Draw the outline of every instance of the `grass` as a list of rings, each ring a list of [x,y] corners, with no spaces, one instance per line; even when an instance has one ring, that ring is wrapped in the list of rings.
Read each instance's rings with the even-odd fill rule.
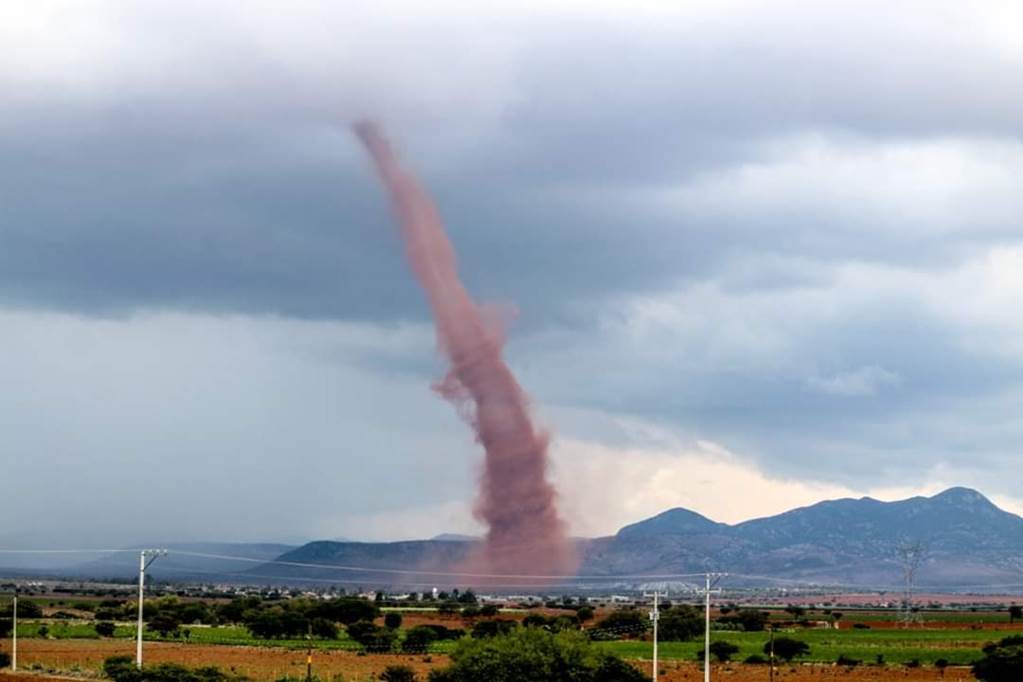
[[[980,649],[986,644],[1020,632],[961,628],[896,630],[886,629],[861,630],[849,628],[838,630],[796,630],[777,634],[808,642],[811,653],[797,660],[812,662],[833,662],[841,655],[860,660],[864,663],[874,663],[880,654],[888,664],[902,664],[915,660],[927,665],[944,658],[954,665],[968,665],[980,657]],[[164,638],[146,632],[146,641],[166,641],[197,644],[275,647],[299,650],[311,646],[317,650],[361,649],[360,645],[348,638],[342,629],[337,640],[304,639],[264,640],[254,638],[245,627],[238,626],[187,626],[188,637]],[[39,637],[40,626],[48,627],[48,637],[56,639],[98,639],[93,623],[80,621],[54,622],[24,621],[19,623],[18,635],[27,638]],[[763,646],[769,640],[766,632],[719,632],[713,633],[713,639],[732,642],[741,648],[732,660],[740,661],[753,654],[763,655]],[[628,640],[596,643],[599,647],[631,659],[649,659],[652,654],[651,642]],[[660,642],[660,656],[665,659],[695,660],[703,647],[702,640],[687,642]],[[134,625],[118,624],[113,638],[130,639],[136,635]],[[454,642],[444,641],[431,644],[430,653],[448,653],[454,646]]]
[[[860,660],[864,663],[874,663],[880,654],[888,664],[904,664],[914,660],[924,664],[932,664],[939,659],[945,659],[954,665],[969,665],[981,656],[980,649],[989,642],[996,641],[1014,633],[989,630],[946,629],[940,630],[809,630],[776,634],[807,642],[810,646],[809,654],[797,660],[811,662],[833,662],[841,655]],[[711,639],[735,643],[741,649],[732,659],[738,661],[755,654],[763,656],[763,648],[768,639],[768,634],[763,632],[717,632]],[[687,642],[662,642],[659,646],[659,656],[665,659],[696,660],[698,652],[703,649],[703,641]],[[652,655],[650,642],[631,641],[600,642],[601,647],[627,658],[649,659]]]

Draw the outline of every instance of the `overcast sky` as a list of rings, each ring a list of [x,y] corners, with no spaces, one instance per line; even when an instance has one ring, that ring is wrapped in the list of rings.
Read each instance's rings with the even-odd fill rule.
[[[476,530],[470,511],[480,455],[467,427],[429,388],[443,374],[424,298],[409,274],[386,200],[347,125],[363,115],[379,119],[436,197],[476,298],[517,309],[507,355],[554,439],[552,468],[573,533],[597,535],[677,505],[729,523],[834,496],[869,494],[887,499],[967,484],[1011,510],[1023,511],[1019,450],[1023,437],[1023,10],[1018,2],[687,2],[458,3],[336,2],[36,2],[0,4],[0,479],[3,486],[0,545],[66,547],[186,540],[397,539]]]

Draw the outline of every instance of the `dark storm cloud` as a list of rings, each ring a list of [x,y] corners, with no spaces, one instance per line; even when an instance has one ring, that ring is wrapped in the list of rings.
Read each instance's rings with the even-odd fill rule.
[[[232,24],[233,13],[222,9],[201,23],[199,8],[127,11],[123,4],[110,20],[121,51],[105,60],[72,66],[81,80],[98,82],[81,94],[73,73],[51,91],[8,82],[15,105],[5,114],[0,143],[5,160],[0,286],[7,301],[69,309],[188,307],[330,318],[416,316],[422,308],[403,269],[382,201],[345,132],[345,120],[378,107],[395,122],[408,154],[440,197],[471,282],[530,311],[570,306],[573,299],[663,287],[679,277],[709,277],[737,254],[786,248],[784,242],[831,257],[914,258],[893,228],[868,241],[824,236],[820,245],[789,236],[832,227],[833,218],[792,214],[745,216],[640,211],[615,196],[636,188],[681,185],[700,173],[770,158],[765,143],[809,131],[842,130],[879,139],[1011,134],[1023,114],[1019,63],[1005,59],[978,37],[949,29],[942,16],[916,15],[913,26],[878,21],[865,11],[853,10],[842,24],[829,12],[789,15],[652,18],[555,15],[546,21],[495,17],[457,23],[426,19],[390,26],[398,39],[359,40],[358,32],[389,25],[365,10],[308,12],[290,27],[313,32],[268,40],[266,26],[253,21]],[[477,41],[472,28],[506,46],[491,71],[465,69],[461,85],[431,70]],[[419,65],[393,43],[418,40],[436,31],[430,57]],[[336,36],[315,27],[317,21],[336,22]],[[470,129],[463,149],[457,145],[463,128]]]
[[[76,477],[105,472],[112,488],[189,486],[188,471],[171,464],[176,451],[215,476],[233,476],[249,455],[238,505],[255,509],[283,462],[299,457],[320,472],[316,499],[332,499],[331,481],[359,480],[327,515],[301,492],[301,475],[287,480],[296,512],[272,531],[281,536],[313,516],[313,533],[342,533],[339,519],[366,518],[371,526],[407,499],[424,508],[469,489],[471,467],[456,419],[438,424],[427,380],[436,375],[424,303],[408,272],[388,208],[347,128],[354,117],[378,116],[437,198],[471,289],[480,300],[513,303],[519,310],[509,354],[540,406],[638,417],[724,446],[771,472],[870,488],[900,476],[911,483],[938,469],[969,473],[1010,495],[1012,449],[1023,435],[1013,409],[1019,402],[1021,327],[1015,322],[1021,270],[1023,67],[1011,8],[945,3],[721,4],[611,3],[565,8],[406,7],[385,13],[375,3],[307,4],[284,11],[274,3],[96,3],[4,9],[0,32],[8,56],[0,66],[0,295],[8,347],[6,452],[34,454],[18,461],[25,476],[72,461]],[[437,474],[425,452],[459,475],[434,492],[421,490],[419,477]],[[215,485],[196,492],[196,519],[222,502]],[[135,415],[127,424],[87,402],[90,395],[109,397],[111,410]],[[132,452],[144,452],[161,466],[131,471]],[[405,398],[400,429],[385,408]],[[160,519],[167,538],[188,524]],[[163,356],[176,370],[151,379]],[[570,436],[606,440],[600,427]],[[189,433],[182,445],[156,436]],[[235,533],[228,520],[210,533]],[[393,485],[393,499],[370,493]],[[82,498],[97,515],[105,506]]]

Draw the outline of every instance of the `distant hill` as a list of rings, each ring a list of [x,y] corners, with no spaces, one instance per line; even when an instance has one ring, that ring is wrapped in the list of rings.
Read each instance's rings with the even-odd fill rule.
[[[256,565],[275,558],[294,549],[292,545],[272,543],[172,543],[159,546],[168,550],[168,554],[156,560],[148,572],[154,579],[202,582],[232,582]],[[60,574],[93,579],[116,578],[129,578],[138,575],[139,556],[137,551],[127,551],[108,555],[62,570]]]
[[[990,587],[1013,583],[1023,589],[1023,518],[1001,510],[979,492],[965,488],[952,488],[932,497],[919,497],[887,503],[870,498],[833,500],[733,525],[716,522],[687,509],[673,509],[621,529],[614,537],[575,540],[582,560],[580,575],[608,575],[608,584],[622,584],[617,575],[672,574],[723,571],[734,574],[731,584],[773,584],[759,577],[870,587],[897,587],[902,581],[899,548],[916,542],[927,548],[916,579],[921,588]],[[254,568],[250,573],[310,580],[344,580],[390,586],[413,581],[429,584],[444,582],[429,571],[455,570],[472,549],[471,538],[440,539],[397,543],[311,543],[287,553],[281,560],[299,564],[326,564],[419,572],[395,573],[278,565]]]
[[[615,576],[697,573],[716,570],[730,573],[729,584],[778,585],[767,578],[822,584],[897,589],[902,580],[899,548],[916,542],[927,548],[916,579],[920,589],[1023,592],[1023,518],[1000,509],[977,491],[954,487],[932,497],[918,497],[887,503],[870,498],[832,500],[733,525],[716,522],[688,509],[676,508],[627,526],[611,537],[574,540],[581,560],[580,575],[608,577],[602,586],[627,587],[642,584],[643,580],[623,580]],[[297,547],[284,544],[178,543],[165,546],[171,553],[155,562],[150,571],[156,580],[290,584],[331,583],[346,587],[413,587],[424,591],[434,586],[471,586],[474,581],[466,576],[442,577],[443,572],[473,573],[465,565],[479,539],[460,535],[442,535],[430,540],[382,543],[319,540]],[[94,578],[128,578],[136,576],[138,554],[126,551],[69,567],[65,564],[37,567],[37,573]],[[20,564],[18,573],[31,573]]]

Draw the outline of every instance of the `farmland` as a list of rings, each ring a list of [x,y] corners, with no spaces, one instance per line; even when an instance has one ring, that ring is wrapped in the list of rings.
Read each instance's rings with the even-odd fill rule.
[[[314,674],[321,680],[371,680],[390,664],[409,665],[420,673],[445,664],[456,643],[449,639],[433,641],[421,647],[402,647],[410,629],[436,625],[454,632],[471,632],[475,625],[492,619],[521,622],[527,617],[555,619],[575,613],[569,608],[505,609],[489,618],[425,606],[378,610],[375,624],[383,629],[387,613],[403,616],[386,653],[369,652],[341,626],[333,637],[308,638],[301,636],[257,637],[246,625],[192,623],[164,636],[147,628],[145,649],[147,663],[175,662],[190,665],[213,665],[260,682],[304,676],[307,648],[312,650]],[[771,609],[768,622],[778,636],[805,641],[810,650],[790,664],[779,664],[775,679],[799,680],[808,679],[881,680],[897,674],[900,679],[937,679],[936,662],[949,666],[946,679],[973,680],[968,666],[979,658],[984,645],[1023,631],[1023,622],[1010,623],[1006,613],[998,610],[957,610],[924,612],[913,627],[900,627],[891,611],[846,609],[836,629],[823,612],[810,609],[797,623],[783,609]],[[126,619],[118,620],[110,637],[100,637],[88,611],[52,600],[39,600],[43,615],[18,622],[20,669],[40,673],[97,676],[104,659],[113,655],[134,655],[135,625]],[[720,628],[712,632],[712,641],[730,643],[738,647],[730,662],[716,663],[716,678],[739,680],[767,679],[768,665],[739,663],[763,655],[770,632]],[[702,637],[686,641],[660,641],[661,680],[678,681],[702,679],[698,657],[703,648]],[[624,631],[594,645],[649,671],[652,652],[649,630]],[[601,632],[596,624],[613,612],[602,607],[585,626],[592,632]],[[10,644],[6,641],[0,649],[8,652]]]

